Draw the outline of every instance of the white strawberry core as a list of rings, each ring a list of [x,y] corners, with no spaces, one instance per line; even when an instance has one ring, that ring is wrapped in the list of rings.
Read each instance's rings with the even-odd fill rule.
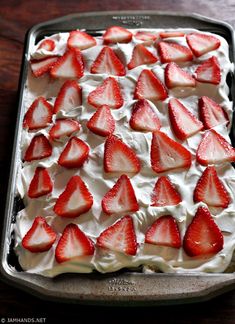
[[[187,87],[191,86],[191,87],[195,86],[195,82],[191,77],[190,75],[187,75],[185,71],[181,71],[181,70],[174,67],[174,71],[173,69],[170,75],[170,78],[171,86],[177,87],[178,86]]]
[[[116,213],[129,211],[131,206],[130,205],[128,195],[128,191],[126,187],[126,183],[125,182],[121,184],[121,185],[118,192],[116,193],[115,197],[114,197],[107,202],[107,207],[110,213]]]
[[[36,108],[34,110],[32,116],[32,121],[34,125],[45,125],[47,122],[48,114],[48,110],[45,106],[41,101],[39,101]]]
[[[173,60],[177,60],[184,59],[185,57],[185,53],[184,53],[180,50],[167,44],[164,44],[166,48],[167,52],[167,55]]]
[[[124,252],[127,246],[127,239],[126,235],[128,224],[128,222],[124,222],[123,220],[123,222],[118,224],[112,232],[106,235],[103,235],[102,240],[102,246],[106,246],[105,247],[118,252]]]
[[[73,108],[77,107],[81,105],[81,100],[80,95],[77,89],[73,87],[71,87],[66,90],[65,96],[62,101],[60,109],[61,109],[67,112],[71,110]]]
[[[44,155],[44,149],[45,151],[43,139],[42,138],[38,138],[40,139],[37,139],[36,145],[34,145],[32,153],[32,157],[35,158],[39,157]]]
[[[216,186],[214,184],[214,179],[212,174],[210,174],[209,177],[208,182],[206,182],[206,185],[203,190],[204,200],[209,206],[218,206],[218,205],[220,202],[223,203],[223,201],[221,201],[221,195],[217,190]]]
[[[109,131],[109,125],[107,124],[106,113],[106,109],[102,109],[98,117],[98,118],[95,123],[95,127],[100,129],[101,130]]]
[[[70,213],[76,212],[81,210],[82,208],[87,206],[87,201],[84,199],[82,194],[79,188],[77,188],[72,194],[69,198],[67,203],[65,207],[65,212],[72,212]]]
[[[75,70],[74,71],[73,60],[73,55],[71,52],[67,57],[66,59],[58,69],[57,67],[56,73],[57,77],[68,78],[72,78],[77,77],[77,74]]]
[[[58,123],[59,127],[54,133],[55,136],[58,137],[62,136],[63,135],[67,135],[72,134],[75,130],[76,129],[75,126],[71,125],[71,124],[66,122],[66,121]]]
[[[49,58],[42,61],[37,62],[33,62],[31,65],[31,68],[33,72],[37,72],[36,71],[41,69],[42,68],[47,66],[54,62],[59,58],[56,57],[52,57],[54,58]]]
[[[104,89],[103,87],[103,89],[102,93],[96,94],[95,100],[97,104],[98,105],[102,106],[103,105],[107,105],[111,107],[111,108],[116,106],[116,101],[113,92],[113,83],[111,82],[107,82]]]
[[[112,171],[115,172],[136,172],[136,168],[132,161],[124,154],[120,151],[114,151],[112,154],[112,159],[110,163],[112,166]]]
[[[156,243],[167,244],[171,244],[172,240],[172,238],[170,226],[169,222],[165,221],[167,222],[162,222],[158,223],[158,225],[155,229],[154,233],[151,237],[151,241],[152,241]]]
[[[44,225],[39,224],[38,225],[28,241],[28,245],[34,247],[38,246],[42,246],[46,245],[51,242],[51,237],[46,231],[43,226]]]
[[[81,50],[83,50],[89,48],[94,45],[94,44],[93,40],[88,39],[80,33],[77,35],[74,34],[72,38],[70,40],[70,45],[72,45],[72,47],[77,48]]]
[[[213,69],[213,67],[210,67],[206,68],[206,69],[199,72],[197,78],[199,79],[197,80],[209,81],[213,80],[214,76]]]
[[[84,153],[84,148],[80,146],[73,140],[70,142],[71,144],[69,151],[67,153],[66,157],[66,161],[73,161],[79,159]]]
[[[199,36],[201,35],[190,35],[190,40],[195,48],[200,54],[201,55],[210,51],[214,49],[214,47],[216,44],[216,40],[214,41],[212,37],[206,38],[205,35],[202,37]]]
[[[73,258],[78,256],[82,256],[84,254],[84,250],[81,244],[78,240],[74,232],[72,231],[70,232],[69,232],[65,246],[63,248],[63,256],[66,258]]]

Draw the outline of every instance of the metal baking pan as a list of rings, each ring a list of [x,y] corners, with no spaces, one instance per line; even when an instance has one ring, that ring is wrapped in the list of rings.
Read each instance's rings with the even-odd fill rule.
[[[218,34],[226,39],[229,45],[230,61],[235,62],[234,34],[232,27],[226,23],[207,18],[197,14],[187,15],[178,12],[174,13],[149,11],[121,11],[117,12],[97,12],[74,14],[36,25],[27,32],[23,58],[19,91],[19,103],[13,150],[6,203],[0,255],[1,261],[0,266],[1,276],[6,282],[41,298],[66,302],[93,304],[116,305],[151,305],[185,303],[206,300],[231,289],[235,288],[235,273],[211,274],[202,273],[194,274],[168,274],[164,273],[146,274],[136,271],[124,270],[109,274],[64,274],[52,279],[41,276],[20,271],[17,259],[13,252],[14,236],[11,230],[11,226],[18,211],[21,207],[15,193],[17,168],[16,163],[19,153],[19,147],[21,131],[21,123],[23,115],[22,106],[23,91],[27,76],[28,63],[27,59],[30,47],[36,43],[45,36],[60,32],[76,29],[85,29],[89,34],[113,25],[119,25],[129,28],[193,28]],[[231,99],[235,102],[234,76],[230,76],[227,81],[230,88]],[[231,138],[234,145],[235,139],[235,127],[233,126],[231,133]]]

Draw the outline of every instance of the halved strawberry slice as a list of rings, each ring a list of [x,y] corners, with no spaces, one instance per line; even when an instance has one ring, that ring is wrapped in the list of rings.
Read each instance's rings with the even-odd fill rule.
[[[180,233],[176,220],[170,215],[164,215],[166,216],[162,216],[155,221],[147,231],[145,235],[145,243],[147,243],[161,246],[165,246],[179,249],[181,246],[181,240]]]
[[[49,135],[52,140],[58,140],[63,137],[65,136],[69,136],[68,137],[74,133],[80,130],[80,125],[78,121],[71,119],[58,119],[52,127],[49,132]]]
[[[211,83],[216,85],[220,83],[221,79],[221,73],[220,66],[218,60],[215,56],[212,56],[212,57],[205,61],[200,65],[197,68],[195,72],[195,77],[197,81],[205,83]]]
[[[183,168],[189,168],[191,165],[191,158],[192,160],[191,154],[188,150],[179,143],[173,140],[164,133],[156,130],[153,134],[151,146],[151,164],[153,171],[159,173],[174,169]]]
[[[51,156],[52,152],[52,147],[50,143],[46,137],[42,134],[41,134],[33,137],[25,153],[24,160],[28,162],[30,162],[34,160],[38,160]]]
[[[74,80],[67,80],[61,87],[54,104],[54,113],[56,113],[62,110],[66,112],[70,111],[74,108],[79,106],[82,105],[82,90],[79,84]]]
[[[200,57],[200,56],[213,50],[215,50],[220,47],[220,40],[214,36],[212,35],[203,34],[199,33],[190,33],[192,34],[188,34],[186,37],[187,42],[193,53],[196,57]]]
[[[106,193],[102,200],[102,208],[105,213],[111,215],[111,214],[115,214],[127,212],[134,212],[139,210],[139,206],[136,198],[135,193],[130,180],[126,175],[122,175],[117,181],[113,187]]]
[[[34,221],[31,227],[24,237],[22,241],[22,245],[23,247],[31,252],[35,253],[48,251],[52,246],[56,239],[56,234],[53,229],[49,226],[44,218],[40,216],[37,216],[34,220]]]
[[[185,34],[182,32],[175,31],[172,31],[168,32],[160,32],[160,34],[159,34],[162,39],[174,37],[184,37]]]
[[[137,249],[138,244],[137,243],[135,231],[133,222],[132,218],[128,215],[126,215],[115,223],[103,231],[100,235],[97,240],[97,246],[119,252],[124,253],[128,255],[136,255]]]
[[[47,170],[48,169],[46,169],[42,167],[37,167],[35,171],[34,175],[30,183],[28,191],[28,196],[31,198],[37,198],[48,194],[52,192],[53,186],[50,176]]]
[[[130,125],[132,129],[139,131],[142,131],[153,132],[160,129],[161,127],[161,123],[155,112],[150,105],[146,99],[139,99],[133,106],[132,113],[130,121]]]
[[[73,48],[81,50],[87,49],[92,47],[96,45],[96,41],[95,38],[83,31],[77,30],[73,30],[75,31],[71,31],[68,39],[67,44],[68,48]]]
[[[137,44],[134,48],[132,53],[132,57],[130,62],[129,62],[127,66],[129,70],[133,69],[138,66],[145,64],[152,64],[158,61],[157,57],[150,52],[145,46],[141,44]]]
[[[198,104],[199,106],[199,112],[200,118],[203,122],[205,129],[209,129],[221,124],[228,124],[229,119],[227,114],[221,106],[207,96],[202,96],[199,100]]]
[[[167,91],[165,87],[162,82],[158,79],[154,73],[150,70],[145,69],[141,72],[137,81],[137,82],[134,94],[134,98],[137,99],[148,99],[152,101],[159,100],[163,100],[167,98],[168,96]]]
[[[89,211],[93,204],[93,198],[86,185],[83,181],[79,176],[74,176],[70,178],[65,189],[58,198],[53,209],[55,213],[59,216],[69,218],[74,218],[80,215]]]
[[[88,158],[89,152],[89,148],[87,144],[85,142],[80,139],[76,137],[72,137],[68,142],[60,155],[60,156],[58,160],[58,164],[66,168],[77,168],[81,167]]]
[[[171,124],[173,130],[177,138],[178,138],[183,141],[184,140],[193,135],[197,133],[201,130],[203,129],[203,125],[185,106],[177,99],[174,98],[169,101],[168,107],[169,109],[169,117]]]
[[[181,62],[192,61],[193,59],[193,55],[191,51],[188,47],[180,45],[176,43],[170,42],[162,41],[158,43],[158,50],[160,58],[162,63],[177,62]]]
[[[87,123],[87,127],[94,133],[101,136],[105,137],[110,135],[114,132],[115,128],[115,121],[111,113],[110,108],[106,105],[104,105],[97,109],[97,110]]]
[[[161,176],[157,181],[154,188],[153,192],[151,196],[152,203],[151,206],[157,206],[155,207],[166,206],[172,206],[177,205],[182,201],[181,197],[179,193],[168,177],[164,176]]]
[[[43,40],[40,44],[38,48],[38,50],[41,49],[43,49],[47,51],[53,51],[55,48],[55,44],[54,40],[50,39],[46,39],[44,40]]]
[[[235,162],[235,149],[219,134],[214,130],[212,129],[205,133],[198,147],[196,155],[197,162],[201,164],[206,166],[209,164],[216,164],[226,162]]]
[[[199,207],[192,221],[189,225],[185,234],[183,244],[184,249],[187,254],[192,257],[195,256],[200,256],[212,254],[216,254],[223,249],[223,236],[219,228],[214,221],[208,209],[204,207]]]
[[[138,31],[134,36],[135,38],[144,42],[145,44],[149,44],[149,45],[155,41],[158,37],[158,35],[150,32],[144,31]]]
[[[112,49],[106,46],[105,45],[93,63],[91,67],[91,73],[96,74],[107,74],[117,76],[124,76],[126,73],[124,65],[122,63],[118,57]]]
[[[53,106],[49,103],[48,103],[44,97],[37,97],[31,105],[25,115],[23,123],[23,127],[30,130],[35,130],[46,127],[50,122],[51,124],[52,118]]]
[[[138,173],[140,170],[141,166],[140,162],[133,149],[128,146],[120,139],[114,135],[112,135],[106,140],[105,144],[104,157],[104,168],[105,172],[110,172],[133,173]]]
[[[73,224],[71,223],[66,226],[60,238],[56,247],[55,254],[56,262],[61,263],[80,257],[93,255],[94,253],[94,245],[92,241],[87,237],[85,233],[81,231],[77,224]]]
[[[111,108],[116,109],[121,108],[124,102],[118,82],[112,77],[109,77],[104,80],[102,84],[97,87],[94,91],[90,92],[89,96],[88,97],[88,103],[93,106],[97,108],[104,105],[108,105]]]
[[[109,28],[108,28],[104,34],[103,36],[104,42],[105,44],[120,43],[129,43],[132,39],[132,33],[126,29],[120,26],[113,26]]]
[[[209,206],[227,208],[230,202],[230,198],[228,193],[218,176],[216,170],[214,166],[208,166],[204,171],[201,177],[198,181],[198,182],[194,191],[194,202],[198,202],[202,201],[203,202]]]
[[[165,82],[167,87],[171,89],[171,88],[180,87],[194,87],[196,86],[196,82],[194,78],[189,74],[178,66],[176,63],[172,62],[170,63],[168,63],[165,69]]]
[[[32,72],[35,77],[39,77],[47,73],[52,68],[59,58],[58,56],[52,56],[39,60],[31,60],[30,64]]]

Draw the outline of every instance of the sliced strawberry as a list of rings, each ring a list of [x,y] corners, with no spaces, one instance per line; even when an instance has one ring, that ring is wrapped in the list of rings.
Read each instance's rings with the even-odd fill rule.
[[[58,119],[52,127],[49,132],[49,135],[52,140],[58,140],[63,137],[65,136],[69,136],[68,137],[74,133],[80,130],[80,125],[78,121],[71,119]]]
[[[104,80],[102,84],[89,94],[88,99],[88,103],[93,106],[97,108],[104,105],[108,105],[111,109],[112,108],[116,109],[121,108],[124,102],[118,82],[112,77],[109,77]]]
[[[228,193],[223,184],[220,180],[217,174],[216,170],[214,166],[208,166],[204,171],[201,177],[198,181],[198,182],[194,191],[194,202],[198,202],[202,201],[203,202],[209,206],[227,208],[230,202],[230,198]]]
[[[163,100],[167,98],[168,96],[167,91],[165,87],[162,82],[158,79],[154,73],[150,70],[145,69],[141,72],[137,81],[137,82],[134,94],[134,98],[137,99],[148,99],[153,101],[156,100]]]
[[[132,113],[130,121],[130,125],[132,129],[139,131],[142,131],[153,132],[160,129],[161,127],[161,123],[155,112],[149,104],[147,100],[145,99],[139,99],[133,106]]]
[[[104,157],[104,168],[105,172],[120,172],[124,173],[126,172],[133,173],[137,173],[140,171],[141,165],[139,160],[135,152],[120,139],[114,135],[112,135],[106,140],[105,144]]]
[[[184,249],[187,254],[192,257],[195,256],[199,256],[213,254],[217,253],[223,249],[223,236],[220,230],[214,221],[208,209],[204,207],[199,207],[192,221],[189,225],[185,234],[183,244]]]
[[[235,162],[235,149],[219,134],[214,130],[212,129],[205,133],[199,145],[197,150],[196,155],[197,162],[203,165],[214,164],[216,164],[226,162]]]
[[[48,251],[52,246],[56,239],[56,234],[51,227],[52,226],[49,226],[44,218],[40,216],[37,216],[34,220],[34,221],[31,227],[24,237],[22,241],[22,246],[26,249],[33,253],[42,252]]]
[[[150,44],[155,41],[158,37],[158,35],[150,32],[144,31],[139,31],[133,36],[137,39],[144,42],[146,44]]]
[[[170,63],[168,63],[165,69],[165,82],[167,87],[171,89],[171,88],[180,87],[194,87],[196,86],[196,82],[194,78],[189,74],[178,66],[176,63],[172,62]]]
[[[137,44],[134,48],[132,53],[132,57],[130,62],[129,62],[127,66],[129,70],[130,70],[138,66],[145,64],[152,64],[158,61],[157,57],[150,52],[145,46],[141,44]]]
[[[215,56],[212,56],[212,57],[205,61],[200,65],[197,68],[195,72],[195,77],[197,81],[205,83],[211,83],[216,85],[220,83],[221,77],[221,73],[220,66],[218,60]]]
[[[45,74],[52,68],[59,58],[58,56],[52,56],[39,60],[31,60],[31,68],[32,72],[35,77],[39,77]]]
[[[46,169],[42,167],[37,167],[35,171],[34,175],[29,186],[28,192],[28,196],[31,198],[37,198],[48,194],[52,192],[53,186],[50,176],[47,170],[48,169]]]
[[[172,32],[160,32],[160,34],[159,34],[162,39],[174,37],[184,37],[185,34],[182,32],[174,31],[170,31]]]
[[[54,104],[54,113],[56,113],[62,110],[66,112],[70,111],[74,108],[79,106],[82,105],[82,90],[79,84],[74,80],[67,80],[61,87]]]
[[[151,206],[157,206],[155,207],[166,206],[172,206],[177,205],[182,201],[181,197],[179,193],[171,182],[169,178],[165,176],[161,176],[157,181],[154,188],[153,192],[151,196],[152,200],[152,202]]]
[[[85,32],[77,30],[73,30],[75,31],[71,31],[68,39],[67,44],[68,48],[73,48],[81,50],[87,49],[92,47],[96,45],[96,41],[95,38]]]
[[[220,40],[214,36],[212,35],[203,34],[197,33],[190,33],[192,34],[188,34],[186,37],[187,42],[193,53],[196,57],[200,57],[200,56],[213,50],[215,50],[220,47]]]
[[[106,46],[105,45],[93,63],[91,67],[91,73],[96,74],[103,74],[105,73],[110,75],[119,76],[124,76],[126,73],[124,65],[122,63],[118,57],[112,49]]]
[[[34,130],[46,127],[50,122],[51,124],[52,118],[53,106],[47,102],[45,98],[43,97],[37,97],[31,105],[25,115],[23,123],[23,127],[30,130]]]
[[[87,144],[85,142],[80,139],[76,137],[72,137],[68,142],[67,144],[60,155],[59,159],[58,160],[58,164],[66,168],[77,168],[81,167],[88,158],[89,152],[89,148]]]
[[[110,135],[114,132],[115,128],[115,121],[111,113],[110,108],[106,105],[104,105],[97,109],[97,110],[87,123],[87,127],[94,133],[101,136],[105,137]]]
[[[120,43],[129,43],[132,39],[132,33],[126,29],[122,27],[118,26],[113,26],[109,28],[108,28],[104,34],[103,36],[104,42],[105,44]]]
[[[69,181],[65,189],[58,198],[53,209],[56,214],[62,217],[70,218],[74,218],[80,215],[89,211],[93,204],[93,198],[86,185],[79,176],[73,176]]]
[[[126,212],[134,212],[139,210],[139,206],[136,198],[135,193],[130,180],[126,175],[122,175],[117,181],[113,187],[106,193],[102,200],[102,208],[105,213],[110,215],[112,214],[116,214]]]
[[[136,255],[137,249],[137,243],[135,231],[133,222],[132,218],[128,215],[126,215],[115,223],[103,231],[100,235],[97,240],[97,246],[119,252],[124,253],[128,255]]]
[[[175,141],[170,138],[164,133],[156,130],[153,134],[151,148],[151,164],[152,168],[155,172],[159,173],[174,169],[183,168],[189,168],[191,165],[191,153],[184,147],[179,143]]]
[[[44,40],[43,40],[40,44],[38,48],[38,50],[41,49],[43,49],[47,51],[53,51],[55,48],[55,44],[54,40],[50,39],[46,39]]]
[[[41,135],[37,135],[33,137],[25,153],[24,160],[28,162],[30,162],[34,160],[38,160],[51,156],[52,152],[52,147],[50,143],[46,137],[42,134]]]
[[[157,219],[151,226],[147,231],[145,235],[145,243],[147,243],[161,246],[165,246],[179,249],[181,246],[181,240],[180,233],[176,220],[170,215],[166,215]]]
[[[77,224],[73,224],[71,223],[66,226],[60,238],[56,247],[55,254],[56,261],[59,263],[62,263],[73,259],[79,257],[87,256],[95,254],[94,253],[94,245],[92,241],[87,237],[85,233],[81,231]]]
[[[185,106],[177,99],[174,98],[169,101],[168,107],[169,109],[169,117],[171,124],[173,130],[177,138],[181,139],[179,140],[184,140],[193,135],[197,133],[201,130],[203,129],[203,125]]]
[[[227,114],[221,106],[207,96],[202,96],[199,100],[198,105],[199,103],[199,110],[200,118],[203,122],[205,129],[209,129],[221,124],[228,124],[229,119]]]
[[[193,59],[193,55],[191,51],[188,47],[183,46],[176,43],[162,41],[158,43],[158,50],[160,57],[162,63],[177,62],[181,62],[192,61]]]
[[[54,78],[78,78],[78,79],[82,77],[84,73],[84,66],[81,52],[77,49],[68,49],[63,56],[60,57],[52,67],[50,71],[50,75]]]

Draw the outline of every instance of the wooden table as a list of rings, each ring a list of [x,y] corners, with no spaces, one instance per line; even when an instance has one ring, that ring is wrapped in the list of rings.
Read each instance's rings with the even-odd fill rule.
[[[227,21],[235,28],[235,0],[210,0],[204,1],[176,0],[120,0],[116,1],[104,0],[100,1],[88,0],[75,1],[71,0],[62,1],[58,0],[42,1],[38,0],[34,1],[2,0],[0,8],[0,176],[0,184],[1,213],[3,217],[3,208],[7,183],[15,122],[17,110],[17,92],[24,38],[26,32],[32,25],[71,13],[87,11],[145,9],[188,12],[196,12],[211,17]],[[227,293],[208,302],[197,304],[151,308],[132,308],[118,309],[86,306],[57,304],[40,300],[25,293],[0,282],[0,323],[2,318],[17,318],[46,318],[46,323],[56,322],[69,323],[78,323],[85,315],[86,323],[95,322],[121,323],[131,316],[139,323],[148,321],[152,319],[154,323],[212,323],[235,323],[235,291]]]

